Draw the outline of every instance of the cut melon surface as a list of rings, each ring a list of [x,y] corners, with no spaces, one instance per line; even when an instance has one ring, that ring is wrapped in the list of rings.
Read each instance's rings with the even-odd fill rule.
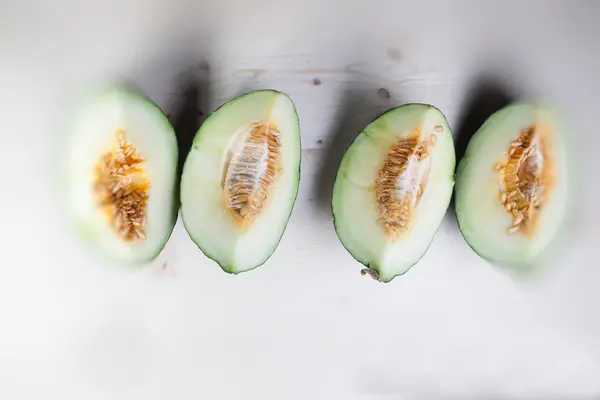
[[[407,104],[388,111],[367,125],[345,152],[338,171],[333,190],[332,205],[335,229],[341,242],[354,258],[368,268],[362,271],[381,281],[387,282],[406,272],[423,257],[441,224],[451,198],[454,182],[455,152],[450,128],[443,114],[435,107],[424,104]]]
[[[294,205],[299,186],[301,145],[299,123],[294,104],[286,94],[272,90],[260,90],[245,94],[226,103],[208,117],[197,133],[185,162],[181,184],[181,202],[183,223],[191,238],[205,255],[219,264],[224,271],[235,274],[253,269],[265,263],[275,250],[283,234]]]
[[[165,115],[151,100],[130,88],[114,85],[88,96],[76,111],[69,127],[66,160],[65,158],[66,191],[69,211],[80,231],[90,244],[112,259],[128,264],[139,264],[155,258],[163,248],[171,234],[176,218],[178,206],[176,195],[178,148],[174,131]]]
[[[472,137],[457,170],[456,199],[456,209],[459,226],[464,237],[473,250],[486,259],[510,266],[529,267],[536,265],[555,238],[561,227],[567,210],[569,189],[568,174],[568,148],[565,138],[565,130],[552,109],[534,104],[519,103],[508,106],[492,115]]]

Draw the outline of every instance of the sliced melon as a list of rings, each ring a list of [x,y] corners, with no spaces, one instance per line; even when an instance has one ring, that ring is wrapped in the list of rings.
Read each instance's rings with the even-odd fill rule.
[[[555,115],[550,109],[531,104],[520,103],[508,106],[492,115],[474,135],[470,140],[464,157],[460,162],[457,172],[456,197],[456,211],[460,229],[468,244],[482,257],[505,265],[526,267],[535,265],[556,235],[563,221],[567,205],[567,148],[563,138],[564,133]]]
[[[338,171],[333,191],[332,204],[335,228],[340,240],[353,257],[367,267],[362,272],[386,283],[409,270],[424,255],[441,223],[450,201],[454,183],[455,154],[453,140],[449,126],[443,114],[433,106],[422,104],[408,104],[390,110],[366,126],[345,153]]]
[[[270,90],[260,90],[243,95],[224,104],[207,119],[196,134],[192,148],[185,162],[181,185],[181,202],[183,223],[190,236],[204,254],[217,263],[224,271],[235,274],[253,269],[265,263],[275,250],[283,234],[294,205],[299,186],[301,145],[298,117],[293,103],[285,94]]]
[[[66,171],[67,196],[70,210],[76,223],[90,243],[102,252],[115,260],[129,264],[138,264],[155,258],[165,245],[172,231],[176,218],[178,206],[176,193],[178,148],[174,131],[166,117],[156,105],[147,98],[129,88],[112,86],[87,98],[76,113],[70,126]]]

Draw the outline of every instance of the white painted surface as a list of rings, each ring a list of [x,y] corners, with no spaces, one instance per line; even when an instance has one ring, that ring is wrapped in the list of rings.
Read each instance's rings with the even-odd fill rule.
[[[180,0],[31,1],[3,0],[0,4],[0,158],[3,185],[1,238],[3,260],[0,270],[0,399],[75,398],[79,399],[338,398],[392,394],[402,398],[461,397],[589,397],[600,395],[600,271],[597,256],[600,217],[597,208],[600,135],[597,130],[600,54],[599,1],[394,1],[384,2],[224,0],[209,3]],[[52,175],[60,124],[73,98],[95,80],[116,74],[134,82],[185,127],[178,115],[190,85],[200,88],[199,107],[206,113],[234,95],[251,89],[268,87],[286,91],[296,103],[302,121],[303,155],[301,191],[290,223],[279,249],[263,268],[240,276],[228,276],[200,254],[179,223],[166,249],[153,265],[138,271],[121,271],[90,261],[77,242],[71,241],[59,213]],[[331,178],[344,147],[365,123],[384,109],[409,101],[431,102],[444,112],[457,135],[475,120],[472,108],[490,108],[503,94],[548,99],[561,105],[575,123],[572,138],[581,142],[581,164],[589,185],[581,189],[573,236],[577,240],[565,256],[535,282],[517,282],[475,256],[460,236],[451,210],[425,258],[405,276],[383,286],[359,275],[360,266],[343,249],[333,232],[328,202]],[[377,95],[380,87],[389,90],[390,99]]]

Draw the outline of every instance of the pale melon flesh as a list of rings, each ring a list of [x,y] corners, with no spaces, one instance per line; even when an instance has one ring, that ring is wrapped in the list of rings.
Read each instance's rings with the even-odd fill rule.
[[[450,128],[443,114],[435,107],[425,104],[407,104],[388,111],[367,125],[345,152],[338,171],[333,190],[332,206],[335,229],[343,245],[355,259],[367,267],[362,271],[383,282],[390,282],[394,277],[404,274],[423,257],[441,224],[451,198],[454,182],[455,152]]]
[[[205,255],[216,262],[224,271],[235,274],[253,269],[265,263],[276,249],[285,229],[296,199],[300,176],[300,160],[301,148],[299,122],[294,104],[286,94],[271,90],[260,90],[245,94],[227,102],[209,116],[197,132],[184,166],[180,190],[182,217],[185,227],[191,238]]]
[[[460,162],[457,171],[456,196],[456,211],[460,230],[471,248],[481,256],[499,264],[527,269],[538,264],[559,232],[563,222],[568,203],[567,146],[564,127],[552,109],[534,104],[518,103],[506,107],[492,114],[470,140],[465,155]]]
[[[176,136],[167,118],[155,103],[142,94],[129,87],[113,85],[87,95],[76,111],[69,125],[67,153],[63,160],[66,180],[66,195],[69,211],[81,233],[93,247],[109,258],[129,265],[140,264],[153,259],[160,253],[170,236],[176,219],[178,204],[176,196],[178,151]]]

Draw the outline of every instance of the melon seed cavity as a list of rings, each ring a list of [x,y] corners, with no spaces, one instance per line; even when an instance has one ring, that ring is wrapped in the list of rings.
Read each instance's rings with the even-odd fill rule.
[[[394,238],[398,238],[410,228],[414,212],[426,188],[431,162],[430,147],[434,146],[436,141],[435,134],[420,141],[421,132],[417,129],[408,137],[402,139],[389,148],[385,161],[379,169],[375,183],[375,193],[380,215],[380,221],[386,233]]]
[[[522,130],[520,134],[510,145],[504,155],[504,159],[495,166],[499,174],[499,198],[505,209],[512,217],[512,225],[506,230],[510,235],[520,231],[528,236],[533,234],[537,225],[540,210],[548,198],[553,183],[553,166],[552,161],[548,155],[548,146],[543,130],[538,126],[533,125]]]
[[[231,156],[229,164],[226,169],[223,187],[226,207],[238,222],[243,226],[249,226],[261,212],[265,206],[272,187],[281,171],[280,164],[281,151],[280,132],[274,124],[270,123],[257,122],[252,124],[245,135],[243,146]]]
[[[137,240],[142,241],[146,239],[146,233],[145,229],[147,216],[147,205],[149,197],[150,182],[144,164],[144,159],[126,138],[124,130],[118,130],[115,135],[113,148],[102,156],[96,166],[96,180],[94,186],[94,190],[98,204],[107,216],[112,227],[121,238],[127,241]]]

